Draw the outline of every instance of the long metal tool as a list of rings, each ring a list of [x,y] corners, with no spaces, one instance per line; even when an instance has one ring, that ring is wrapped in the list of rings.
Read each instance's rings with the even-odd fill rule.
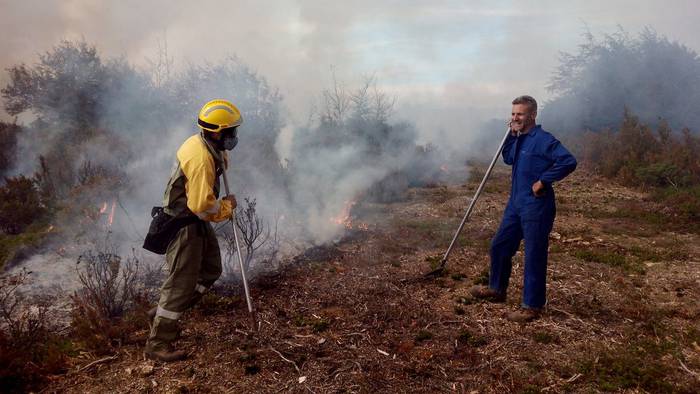
[[[508,128],[480,184],[476,191],[460,224],[447,250],[442,259],[439,267],[428,273],[424,276],[438,276],[444,271],[447,261],[456,241],[469,217],[471,214],[476,202],[482,191],[490,174],[502,151],[506,140],[511,131],[510,127]]]
[[[232,215],[231,221],[234,237],[241,273],[247,305],[253,324],[253,330],[257,332],[258,330],[258,325],[253,306],[251,297],[249,292],[249,288],[241,252],[235,221],[235,209]],[[230,192],[228,180],[225,170],[223,173],[223,177],[226,194],[230,196]]]

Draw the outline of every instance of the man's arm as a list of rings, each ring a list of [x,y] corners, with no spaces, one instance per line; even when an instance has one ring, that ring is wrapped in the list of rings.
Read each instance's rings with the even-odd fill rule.
[[[561,180],[574,171],[577,166],[577,162],[575,158],[556,138],[552,137],[552,140],[548,144],[546,151],[546,154],[553,163],[540,177],[540,181],[546,185],[550,185],[550,184]]]
[[[231,218],[233,207],[233,201],[228,199],[216,200],[213,191],[213,187],[216,177],[213,160],[208,157],[196,157],[178,157],[181,162],[181,167],[187,180],[186,186],[187,204],[188,208],[201,219],[207,221],[219,222]]]
[[[509,165],[513,165],[514,161],[515,145],[516,140],[517,142],[517,137],[510,133],[506,139],[502,152],[502,156],[505,164]]]

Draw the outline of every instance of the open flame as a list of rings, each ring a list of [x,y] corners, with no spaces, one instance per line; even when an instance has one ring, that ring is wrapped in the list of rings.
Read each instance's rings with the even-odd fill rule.
[[[359,222],[359,223],[354,222],[351,216],[350,212],[352,208],[356,205],[357,201],[353,200],[345,202],[341,211],[338,215],[330,218],[331,223],[341,226],[345,227],[347,229],[353,229],[353,228],[365,231],[369,229],[368,223]]]
[[[357,201],[346,201],[339,215],[330,218],[330,221],[338,225],[342,225],[347,228],[352,228],[352,220],[350,215],[350,211]]]
[[[108,217],[108,226],[110,227],[112,226],[115,212],[116,200],[113,200],[112,202],[111,209],[110,213]]]
[[[115,214],[116,206],[116,199],[113,199],[111,205],[109,209],[109,214],[108,212],[109,203],[107,201],[103,202],[99,209],[96,218],[92,215],[88,214],[87,216],[96,222],[102,215],[107,215],[106,220],[107,227],[111,227],[113,223]]]

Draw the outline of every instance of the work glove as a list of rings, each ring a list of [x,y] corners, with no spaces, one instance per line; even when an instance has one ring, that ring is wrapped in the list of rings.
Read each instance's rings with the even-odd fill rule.
[[[234,194],[230,194],[230,195],[225,196],[221,199],[226,200],[227,200],[231,202],[232,210],[234,212],[237,206],[237,202]]]

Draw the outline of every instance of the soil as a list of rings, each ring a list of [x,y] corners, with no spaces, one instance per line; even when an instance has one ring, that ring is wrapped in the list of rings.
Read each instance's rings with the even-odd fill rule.
[[[442,257],[481,177],[477,171],[467,183],[409,189],[404,201],[387,204],[357,204],[352,222],[367,224],[349,231],[339,242],[310,250],[287,263],[278,274],[257,278],[251,289],[260,330],[256,333],[240,295],[210,295],[183,319],[183,334],[176,346],[189,352],[188,360],[167,364],[143,360],[142,349],[146,328],[134,334],[139,340],[123,346],[111,359],[83,355],[72,360],[71,372],[54,378],[46,392],[265,392],[325,393],[332,392],[458,392],[462,393],[545,392],[696,392],[700,381],[700,235],[671,232],[669,225],[659,226],[643,217],[624,217],[615,213],[629,204],[653,213],[664,210],[643,193],[616,185],[581,169],[556,186],[558,215],[550,240],[548,276],[548,303],[541,318],[528,324],[510,322],[503,316],[518,307],[521,300],[523,263],[522,247],[516,256],[506,303],[490,303],[472,299],[468,288],[487,279],[489,241],[497,229],[509,192],[509,169],[498,165],[450,257],[447,274],[430,280],[422,277]],[[466,180],[466,173],[452,175]]]

